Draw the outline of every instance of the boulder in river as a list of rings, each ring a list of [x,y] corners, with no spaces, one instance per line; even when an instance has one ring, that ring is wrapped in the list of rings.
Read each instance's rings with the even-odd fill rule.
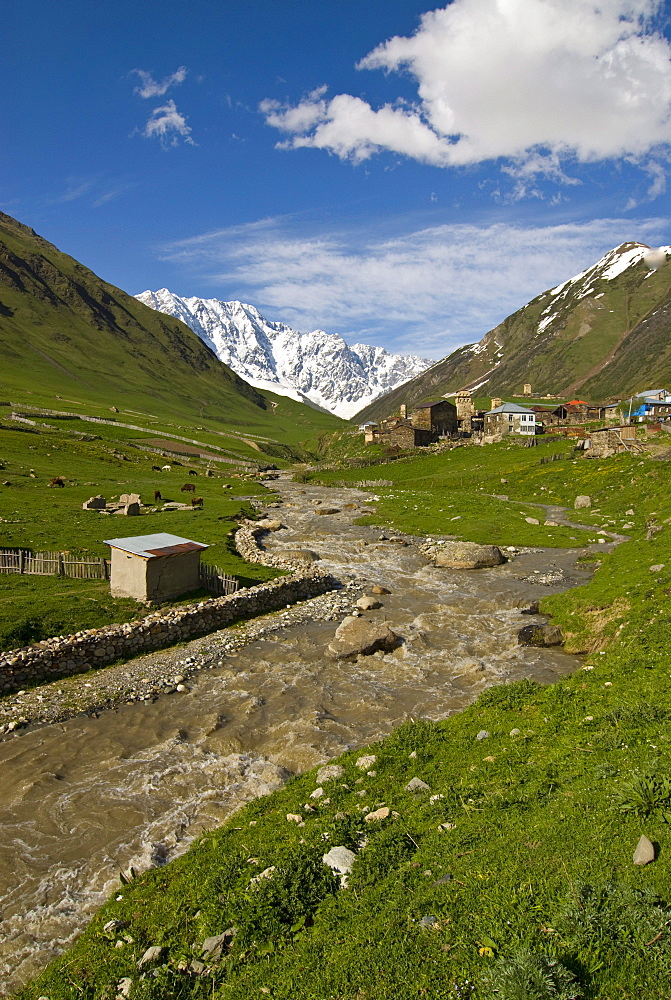
[[[560,645],[563,641],[563,635],[560,626],[549,624],[533,624],[525,626],[518,631],[518,644],[527,646],[546,647]]]
[[[371,587],[371,593],[375,595],[387,595],[391,593],[391,591],[385,587],[377,584],[376,584]]]
[[[375,623],[362,617],[349,617],[344,619],[336,631],[334,638],[327,649],[339,659],[347,659],[354,658],[358,655],[369,655],[377,651],[390,652],[401,644],[402,639],[384,623]]]
[[[276,531],[281,530],[284,526],[282,522],[278,519],[270,518],[263,518],[257,522],[258,526],[268,531]]]
[[[371,595],[364,595],[356,601],[356,606],[364,611],[376,610],[382,607],[381,602],[377,600],[375,596]]]
[[[485,545],[464,541],[449,541],[437,546],[432,546],[424,549],[425,554],[429,557],[435,566],[457,569],[478,569],[496,566],[506,562],[504,557],[497,545]]]
[[[314,551],[307,549],[281,549],[281,556],[288,559],[301,561],[310,564],[319,560],[320,556]]]

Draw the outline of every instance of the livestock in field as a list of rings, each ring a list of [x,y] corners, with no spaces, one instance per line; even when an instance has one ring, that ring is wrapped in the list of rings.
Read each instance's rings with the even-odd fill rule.
[[[154,502],[161,501],[162,499],[161,491],[159,490],[155,490],[154,493]]]
[[[197,470],[189,469],[187,473],[191,476],[197,476],[198,474]]]
[[[181,486],[181,492],[195,492],[195,485],[190,483],[187,483]]]
[[[64,488],[65,484],[63,477],[52,477],[48,485],[50,487],[57,487]]]
[[[152,468],[152,471],[161,471],[161,467],[154,465],[150,468]]]
[[[161,471],[171,472],[171,466],[169,465],[163,465],[165,466],[161,467]]]
[[[202,496],[197,498],[191,498],[191,506],[194,508],[203,508],[203,500]]]

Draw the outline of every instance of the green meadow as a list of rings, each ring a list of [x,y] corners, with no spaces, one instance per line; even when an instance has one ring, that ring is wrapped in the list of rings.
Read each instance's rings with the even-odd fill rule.
[[[568,635],[567,647],[586,652],[579,670],[547,688],[528,681],[488,689],[467,710],[443,721],[411,720],[382,742],[341,756],[342,776],[322,783],[324,795],[310,798],[317,784],[315,770],[295,777],[280,791],[250,804],[164,869],[125,874],[110,899],[69,952],[19,995],[23,1000],[113,997],[121,981],[128,978],[131,1000],[273,997],[284,1000],[394,1000],[477,998],[481,1000],[627,1000],[671,999],[671,875],[669,871],[671,670],[669,651],[671,568],[669,464],[662,458],[625,455],[602,461],[576,459],[564,443],[548,443],[532,450],[504,445],[416,457],[371,468],[319,473],[319,481],[386,480],[369,522],[418,533],[447,534],[501,544],[582,545],[602,530],[615,530],[631,538],[607,553],[592,547],[593,577],[587,584],[542,602]],[[524,521],[536,503],[572,506],[577,494],[591,495],[592,508],[572,513],[589,530],[548,528]],[[355,856],[345,888],[321,858],[333,846],[346,846]],[[654,844],[655,861],[635,867],[632,856],[642,834]],[[231,929],[219,955],[203,952],[203,941]],[[162,948],[157,960],[138,966],[150,946]],[[415,777],[429,786],[412,792],[405,787]],[[381,809],[390,814],[368,822],[365,814]],[[362,754],[375,754],[375,762],[358,767]]]
[[[0,426],[0,482],[11,485],[0,485],[0,544],[5,548],[20,548],[35,551],[60,551],[87,557],[110,556],[104,540],[129,535],[166,532],[204,542],[210,546],[203,560],[240,579],[241,585],[249,585],[275,577],[278,571],[244,562],[232,548],[232,533],[240,519],[256,517],[251,497],[268,497],[267,488],[252,479],[232,478],[230,466],[217,467],[214,478],[205,477],[206,461],[181,458],[182,466],[165,457],[129,447],[133,440],[143,441],[141,435],[129,430],[117,436],[115,427],[87,423],[80,426],[88,433],[100,435],[100,440],[82,441],[68,433],[78,421],[66,421],[63,429],[18,430]],[[13,648],[56,635],[135,618],[146,612],[138,602],[110,597],[109,584],[102,580],[78,580],[55,577],[0,574],[0,648]],[[128,518],[81,509],[84,502],[99,493],[109,502],[128,492],[137,492],[148,507],[140,518]],[[188,500],[190,494],[180,491],[187,482],[197,487],[195,495],[203,498],[203,510],[162,510],[162,502]],[[67,484],[62,488],[49,488],[49,480],[61,475]],[[151,466],[171,464],[171,472],[154,471]],[[154,490],[161,492],[162,501],[154,504]],[[188,476],[190,467],[198,471],[198,477]],[[188,602],[206,594],[189,594]]]

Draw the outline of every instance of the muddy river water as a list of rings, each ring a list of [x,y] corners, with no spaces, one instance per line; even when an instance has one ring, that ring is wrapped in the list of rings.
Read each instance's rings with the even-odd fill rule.
[[[381,738],[409,717],[444,718],[469,703],[486,685],[527,676],[546,683],[577,668],[580,660],[559,650],[519,647],[517,629],[532,620],[519,615],[533,600],[581,582],[586,576],[574,567],[577,550],[539,550],[519,553],[503,566],[474,572],[433,568],[413,544],[402,545],[375,528],[354,525],[372,494],[281,482],[282,507],[274,512],[287,527],[267,538],[268,549],[307,547],[319,555],[321,565],[349,586],[332,600],[319,598],[314,619],[295,625],[288,624],[234,652],[211,652],[210,669],[202,671],[190,691],[52,725],[17,731],[0,745],[0,991],[12,992],[67,946],[118,882],[119,871],[164,863],[183,851],[199,832],[218,823],[247,800],[279,786],[291,771],[303,770],[342,751]],[[337,661],[327,651],[339,619],[373,583],[389,588],[381,609],[366,614],[385,621],[405,639],[400,649],[347,662]],[[561,580],[549,586],[530,581],[548,572]],[[320,516],[316,512],[324,505],[340,507],[340,513]]]

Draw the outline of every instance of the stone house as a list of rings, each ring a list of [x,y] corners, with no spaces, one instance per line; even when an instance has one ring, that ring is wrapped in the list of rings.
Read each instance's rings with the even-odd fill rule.
[[[435,437],[456,434],[458,430],[457,407],[452,403],[446,400],[439,401],[420,405],[413,410],[409,418],[413,427],[428,431]]]
[[[405,449],[410,448],[427,446],[435,442],[435,438],[431,431],[420,427],[415,427],[409,419],[398,423],[391,429],[385,437],[385,441],[391,445]]]
[[[505,402],[485,414],[484,434],[490,436],[502,436],[510,434],[515,434],[533,436],[536,432],[536,416],[533,410],[514,403]]]
[[[158,533],[105,540],[111,549],[110,588],[113,597],[130,597],[140,601],[160,602],[176,598],[200,587],[200,553],[209,546],[205,544],[167,533]]]
[[[584,442],[584,450],[587,458],[605,458],[626,451],[635,451],[639,449],[636,443],[636,429],[634,425],[621,425],[592,430]]]

